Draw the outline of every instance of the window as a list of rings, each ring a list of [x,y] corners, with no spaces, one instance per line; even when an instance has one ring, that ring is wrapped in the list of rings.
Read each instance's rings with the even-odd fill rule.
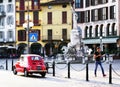
[[[98,4],[102,4],[102,1],[104,0],[98,0]]]
[[[98,0],[94,0],[96,6],[98,4]]]
[[[3,12],[5,8],[4,5],[0,5],[0,12]]]
[[[99,8],[98,11],[98,20],[103,20],[103,8]]]
[[[89,38],[89,32],[90,34],[89,29],[88,27],[86,31],[88,32],[86,32],[87,34],[87,38]]]
[[[24,10],[25,6],[24,3],[25,1],[24,0],[20,0],[20,10]]]
[[[24,16],[25,16],[23,11],[22,10],[19,14],[20,16],[20,20],[19,18],[20,22],[20,25],[23,25],[24,21]]]
[[[102,17],[103,21],[104,20],[108,19],[108,8],[106,7],[107,8],[103,8],[102,14],[103,12]]]
[[[40,31],[41,30],[36,30],[36,31],[38,35],[38,41],[41,39],[40,36],[41,38],[40,34],[41,36]]]
[[[8,0],[8,2],[12,2],[12,0]]]
[[[101,25],[100,26],[100,36],[104,36],[103,28],[103,24]]]
[[[117,29],[115,27],[115,23],[113,23],[112,26],[112,33],[113,37],[115,35],[117,35]]]
[[[13,38],[13,31],[8,31],[8,38]]]
[[[103,4],[108,2],[108,0],[91,0],[91,5],[92,5],[95,6],[93,5]]]
[[[18,33],[18,41],[26,41],[26,31],[24,30],[19,30]]]
[[[34,9],[38,9],[39,4],[38,6],[38,0],[34,0]]]
[[[97,9],[93,10],[95,11],[95,21],[99,20],[98,19],[98,10]]]
[[[32,0],[32,9],[39,9],[40,7],[40,0]]]
[[[4,35],[2,31],[0,31],[0,39],[3,39],[4,37]]]
[[[75,8],[83,8],[83,0],[75,0]]]
[[[37,60],[41,60],[41,58],[37,56],[31,56],[31,60],[36,61]]]
[[[14,20],[13,16],[8,16],[7,19],[7,24],[9,25],[13,25]]]
[[[108,0],[102,0],[102,2],[103,4],[108,2]]]
[[[80,12],[76,12],[78,16],[78,18],[77,22],[79,23],[83,23],[84,21],[84,12],[82,11]]]
[[[85,3],[86,7],[89,7],[90,5],[90,0],[86,0]]]
[[[107,36],[111,35],[109,34],[110,30],[110,24],[107,24],[106,32],[106,36]]]
[[[47,16],[48,15],[48,17],[47,17],[48,19],[47,18],[48,23],[48,24],[52,24],[52,12],[48,12]]]
[[[95,30],[95,37],[96,37],[100,36],[97,34],[99,34],[98,31],[98,25],[96,25]]]
[[[33,13],[34,15],[33,19],[34,17],[33,21],[34,19],[34,25],[38,25],[40,23],[38,22],[39,20],[38,16],[39,17],[38,13],[39,15],[38,11],[34,11]]]
[[[111,6],[110,9],[110,19],[115,19],[116,18],[115,15],[116,15],[115,6]]]
[[[85,22],[90,22],[90,11],[85,11]]]
[[[8,4],[7,7],[7,12],[13,12],[13,4]]]
[[[92,14],[91,20],[94,21],[98,21],[98,11],[99,13],[98,9],[94,9],[93,11],[92,9],[91,16]],[[101,13],[100,12],[100,14],[101,14]]]
[[[91,38],[93,33],[92,32],[92,26],[90,26],[89,31],[89,37]]]
[[[62,38],[63,40],[67,40],[67,29],[62,29]]]
[[[67,12],[65,11],[63,12],[62,13],[62,21],[63,25],[65,23],[67,23]]]
[[[92,6],[95,5],[95,0],[91,0],[91,4]]]
[[[0,17],[0,26],[4,26],[4,20],[5,22],[4,18]]]
[[[3,3],[3,0],[0,0],[0,3]]]
[[[87,38],[87,34],[88,28],[86,25],[85,30],[85,38]]]
[[[48,32],[48,40],[52,40],[52,29],[49,29]]]
[[[38,0],[34,0],[34,5],[38,5]]]
[[[92,6],[97,5],[98,5],[99,1],[98,3],[98,0],[91,0],[91,4]]]
[[[116,2],[116,0],[112,0],[112,2]]]
[[[61,6],[64,8],[66,8],[68,6],[65,4]]]

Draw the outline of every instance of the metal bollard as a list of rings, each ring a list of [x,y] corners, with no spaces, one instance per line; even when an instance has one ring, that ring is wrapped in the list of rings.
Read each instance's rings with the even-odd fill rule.
[[[52,64],[53,70],[53,76],[55,76],[55,61],[53,61],[53,66]]]
[[[6,58],[6,70],[8,70],[8,60]]]
[[[70,78],[70,62],[68,62],[68,78]]]
[[[13,64],[14,62],[12,58],[12,60],[12,72],[13,70]]]
[[[109,84],[112,84],[112,64],[109,64]]]
[[[86,81],[89,81],[89,77],[88,70],[88,63],[86,63]]]

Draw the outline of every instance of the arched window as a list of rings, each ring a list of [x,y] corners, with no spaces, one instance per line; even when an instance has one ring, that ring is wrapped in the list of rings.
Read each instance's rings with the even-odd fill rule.
[[[88,26],[86,26],[85,29],[85,38],[87,38],[87,36]]]
[[[107,24],[106,32],[106,36],[107,36],[111,35],[109,34],[110,30],[110,24]]]
[[[118,34],[117,33],[117,31],[115,27],[115,23],[113,23],[112,26],[112,30],[111,34],[114,35]]]
[[[103,36],[103,25],[104,24],[100,25],[100,36]]]
[[[89,36],[91,39],[92,35],[92,26],[90,26],[89,31]]]
[[[96,25],[95,30],[95,37],[98,37],[98,25]]]

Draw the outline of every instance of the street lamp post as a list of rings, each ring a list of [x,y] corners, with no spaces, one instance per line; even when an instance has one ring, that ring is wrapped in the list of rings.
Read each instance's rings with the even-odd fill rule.
[[[100,39],[100,45],[101,51],[103,51],[103,47],[102,38],[101,35],[99,39]]]
[[[34,26],[33,22],[30,22],[29,13],[29,0],[27,0],[28,5],[27,12],[28,16],[27,14],[27,22],[23,24],[23,26],[26,31],[27,43],[27,54],[29,54],[29,30]]]

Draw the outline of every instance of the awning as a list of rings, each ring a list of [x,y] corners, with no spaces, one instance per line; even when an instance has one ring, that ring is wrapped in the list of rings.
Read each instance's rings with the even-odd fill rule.
[[[83,40],[84,44],[99,44],[100,43],[100,39],[87,39]],[[116,40],[119,38],[103,38],[102,41],[102,43],[116,43]]]

